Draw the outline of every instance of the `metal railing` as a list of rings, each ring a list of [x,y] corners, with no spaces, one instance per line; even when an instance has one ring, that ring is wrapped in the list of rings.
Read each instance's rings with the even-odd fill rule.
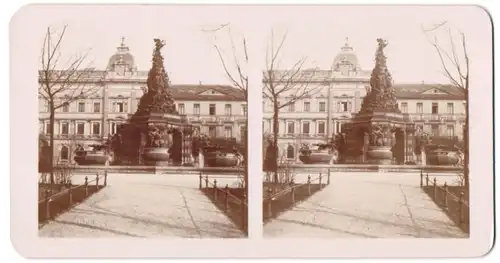
[[[267,203],[266,212],[267,210],[267,217],[270,218],[273,216],[272,203],[277,200],[281,198],[290,197],[290,201],[292,205],[296,204],[295,196],[297,189],[303,187],[307,187],[308,196],[312,195],[311,186],[314,182],[318,182],[319,188],[321,191],[325,186],[330,184],[330,170],[326,174],[326,175],[321,172],[313,179],[309,173],[306,182],[300,183],[295,183],[295,179],[293,177],[284,189],[276,192],[275,191],[274,187],[269,188],[266,193],[268,196],[263,199],[263,203]]]
[[[420,187],[422,188],[432,186],[432,193],[431,197],[436,204],[441,205],[446,212],[452,212],[451,214],[457,213],[458,218],[456,218],[458,224],[467,223],[469,222],[469,203],[465,199],[465,194],[462,190],[458,196],[449,191],[449,184],[445,181],[443,186],[439,186],[435,176],[431,181],[428,174],[424,175],[422,171],[420,174]],[[458,207],[458,211],[450,211],[450,203],[455,203],[452,207]],[[440,200],[439,195],[443,198],[441,202]]]
[[[64,197],[68,198],[68,202],[69,206],[66,208],[71,208],[75,204],[73,198],[73,193],[81,188],[84,188],[84,199],[89,197],[89,185],[95,182],[96,190],[97,191],[99,190],[101,185],[99,183],[100,177],[98,172],[93,180],[89,180],[88,176],[85,177],[84,185],[72,185],[71,179],[65,184],[63,185],[64,189],[56,193],[51,195],[52,189],[45,189],[45,197],[38,202],[39,208],[45,209],[44,218],[39,218],[39,220],[48,220],[55,216],[51,212],[51,207],[54,202],[59,199]],[[103,181],[103,187],[107,185],[107,173],[105,170]],[[48,184],[47,186],[51,186],[53,184]]]
[[[241,225],[244,230],[247,231],[248,203],[247,205],[246,196],[243,183],[239,189],[243,189],[243,196],[244,197],[240,198],[232,194],[229,189],[229,185],[227,183],[223,188],[219,187],[216,178],[211,183],[207,174],[203,177],[202,171],[199,174],[199,189],[201,190],[205,189],[206,193],[210,195],[209,191],[212,191],[213,198],[216,203],[219,197],[224,198],[224,204],[223,208],[224,212],[229,213],[229,199],[231,198],[235,200],[239,205],[238,211],[234,211],[239,213],[241,217]]]

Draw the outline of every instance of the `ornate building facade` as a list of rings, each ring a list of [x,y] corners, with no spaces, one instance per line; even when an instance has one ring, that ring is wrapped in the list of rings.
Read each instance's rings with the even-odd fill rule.
[[[296,102],[281,109],[279,113],[279,133],[278,146],[280,150],[280,157],[292,161],[298,161],[298,153],[301,143],[323,143],[331,139],[333,135],[339,134],[343,130],[343,125],[347,122],[360,110],[363,99],[370,87],[371,70],[365,70],[360,67],[354,48],[346,42],[334,59],[332,70],[312,69],[305,69],[301,74],[313,74],[308,80],[307,89],[311,91],[311,94]],[[408,114],[411,120],[424,132],[434,136],[454,137],[458,140],[462,139],[465,120],[465,97],[463,91],[451,85],[429,84],[396,84],[392,84],[395,89],[399,107],[402,112]],[[272,134],[273,128],[273,104],[264,96],[263,101],[263,134]],[[288,98],[296,91],[291,90],[286,94],[281,94],[282,103],[286,103]],[[298,86],[303,89],[303,84]]]
[[[139,71],[134,62],[134,58],[129,49],[122,41],[115,54],[110,57],[106,69],[101,71],[92,70],[92,76],[98,75],[103,77],[96,82],[91,95],[74,101],[57,109],[55,116],[54,134],[55,162],[72,160],[73,151],[77,145],[87,146],[101,143],[116,132],[119,124],[124,123],[136,110],[146,84],[148,71]],[[200,84],[188,85],[179,85],[171,84],[171,90],[178,112],[182,115],[186,115],[193,125],[198,128],[201,132],[213,137],[219,137],[234,138],[238,141],[245,140],[244,135],[247,116],[247,104],[241,91],[233,87],[221,85],[204,85]],[[50,134],[49,125],[49,104],[43,97],[39,95],[39,132],[46,135]],[[66,93],[72,93],[69,89]]]

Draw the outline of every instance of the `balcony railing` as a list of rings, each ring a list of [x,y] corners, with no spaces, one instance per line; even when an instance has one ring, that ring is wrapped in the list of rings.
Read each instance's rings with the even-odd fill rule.
[[[294,138],[296,139],[301,138],[305,139],[310,138],[314,139],[315,138],[325,138],[326,136],[326,134],[322,133],[283,133],[285,134],[280,134],[281,137],[290,138]]]
[[[186,117],[192,122],[203,122],[214,123],[233,122],[241,120],[245,120],[246,118],[245,116],[223,115],[191,115]]]
[[[465,114],[409,114],[410,119],[413,121],[428,121],[432,122],[451,121],[465,121]]]
[[[61,140],[69,140],[88,139],[99,139],[103,137],[103,135],[101,134],[55,134],[54,137],[54,139]],[[50,136],[50,134],[44,133],[42,133],[46,136]]]

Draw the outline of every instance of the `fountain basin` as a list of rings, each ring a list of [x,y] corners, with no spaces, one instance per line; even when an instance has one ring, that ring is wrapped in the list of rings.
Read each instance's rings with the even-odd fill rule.
[[[148,165],[168,165],[169,163],[169,159],[170,155],[169,153],[169,149],[165,147],[149,147],[144,149],[143,154],[143,159],[145,164]]]
[[[103,151],[80,151],[75,153],[74,161],[79,165],[109,165],[112,159],[110,155]]]
[[[393,155],[390,146],[368,146],[367,153],[366,151],[368,162],[378,164],[391,164]]]
[[[333,154],[328,150],[311,150],[309,154],[303,154],[299,155],[299,159],[302,163],[307,164],[330,164],[332,160],[333,156]]]
[[[238,161],[236,155],[232,153],[225,153],[218,151],[216,152],[210,152],[206,153],[204,157],[205,165],[209,167],[232,167],[236,166]]]
[[[441,149],[437,149],[437,150],[430,151],[427,155],[427,164],[432,165],[457,165],[459,161],[459,159],[456,152]]]

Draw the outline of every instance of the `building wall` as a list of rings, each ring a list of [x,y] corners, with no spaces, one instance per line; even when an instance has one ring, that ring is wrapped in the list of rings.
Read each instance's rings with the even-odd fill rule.
[[[369,84],[369,79],[353,81],[345,81],[338,76],[326,85],[323,81],[321,90],[316,90],[313,96],[296,101],[293,108],[288,106],[279,110],[279,132],[278,146],[283,157],[287,155],[286,149],[291,146],[294,150],[294,157],[292,161],[298,161],[298,151],[302,143],[309,144],[327,142],[332,136],[341,132],[342,126],[352,118],[361,108],[362,101],[367,92],[366,88]],[[432,96],[427,96],[423,99],[405,98],[397,98],[399,107],[403,113],[408,113],[415,124],[421,127],[424,132],[438,136],[457,136],[460,140],[463,139],[463,124],[465,120],[465,100],[449,99],[443,99],[441,93],[439,99],[432,99]],[[273,106],[270,100],[263,97],[263,116],[262,127],[265,134],[273,134]],[[309,131],[304,129],[304,123],[309,123]],[[287,99],[283,98],[280,103],[287,103]],[[433,114],[433,105],[437,106]],[[291,124],[294,131],[289,130]]]
[[[66,107],[60,108],[56,111],[54,129],[55,160],[60,162],[60,151],[63,145],[68,146],[70,154],[68,158],[72,160],[72,154],[77,144],[88,145],[102,143],[109,135],[113,135],[116,131],[118,124],[125,122],[137,109],[139,100],[143,93],[141,85],[121,84],[114,83],[100,88],[90,97],[72,102]],[[179,105],[184,104],[184,112],[193,125],[198,126],[201,132],[208,134],[212,125],[216,130],[215,135],[233,137],[241,142],[242,136],[242,130],[246,124],[246,101],[204,101],[201,96],[199,100],[176,100],[176,106],[179,111]],[[48,134],[49,117],[48,106],[44,98],[39,98],[39,133]],[[195,114],[193,109],[195,104],[201,105],[199,114]],[[210,104],[215,105],[215,115],[210,115]],[[230,105],[231,110],[226,110],[226,105]]]

